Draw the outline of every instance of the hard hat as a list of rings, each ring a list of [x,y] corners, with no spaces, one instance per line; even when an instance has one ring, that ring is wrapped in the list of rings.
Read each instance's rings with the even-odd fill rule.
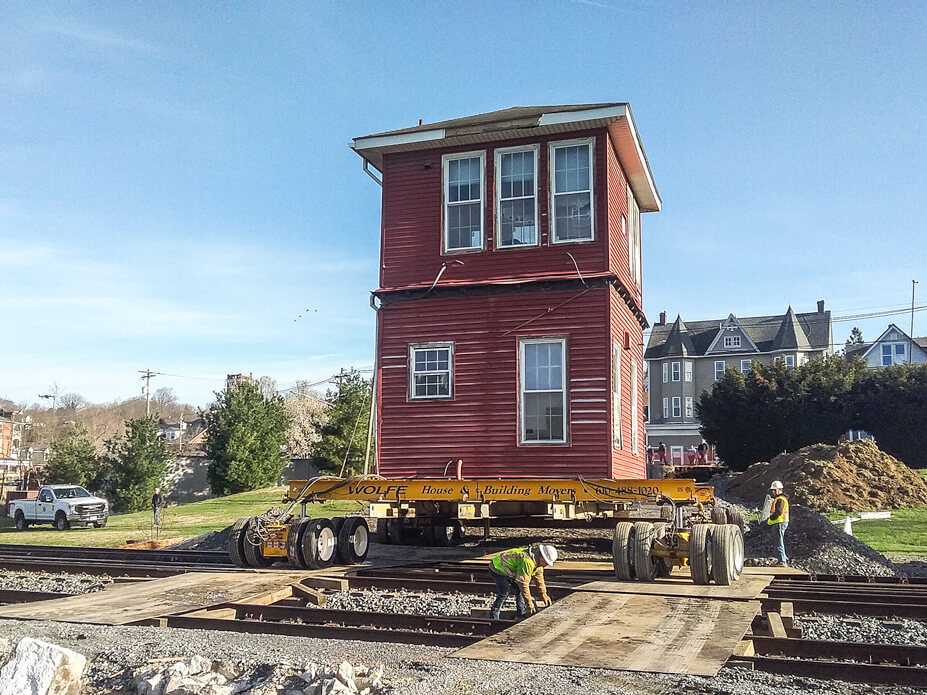
[[[783,485],[781,481],[776,480],[771,483],[770,488],[772,490],[777,490],[781,491],[783,489]]]
[[[539,546],[539,551],[542,559],[546,566],[550,566],[554,564],[558,557],[558,553],[555,547],[551,545],[543,544]]]

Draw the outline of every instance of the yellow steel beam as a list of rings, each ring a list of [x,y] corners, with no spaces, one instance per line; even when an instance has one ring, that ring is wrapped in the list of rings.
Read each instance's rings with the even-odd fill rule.
[[[367,476],[343,479],[333,478],[320,478],[290,481],[286,501],[307,501],[348,500],[364,502],[416,502],[420,501],[479,502],[517,501],[532,502],[593,502],[614,503],[618,502],[656,500],[664,496],[681,503],[712,502],[713,496],[711,487],[699,486],[691,479],[642,480],[578,479],[385,479]]]

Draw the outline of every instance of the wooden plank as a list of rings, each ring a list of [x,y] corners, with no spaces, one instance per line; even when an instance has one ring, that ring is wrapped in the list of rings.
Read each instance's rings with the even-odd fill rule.
[[[312,576],[303,578],[298,582],[301,586],[320,589],[331,589],[339,591],[347,591],[349,588],[349,581],[343,578],[335,577]]]
[[[285,587],[301,578],[301,574],[285,572],[198,572],[171,576],[142,583],[122,584],[108,587],[103,591],[33,604],[26,607],[8,606],[0,607],[0,617],[111,625],[126,624],[175,613],[195,610],[264,594]]]
[[[667,673],[683,673],[708,676],[715,675],[729,658],[760,607],[757,601],[726,601],[698,598],[587,591],[575,593],[530,617],[488,638],[454,653],[455,657],[526,663],[533,663]]]
[[[751,656],[755,655],[754,641],[748,639],[742,639],[734,649],[732,655],[733,657]]]
[[[766,614],[766,617],[768,621],[770,633],[772,637],[781,638],[787,638],[788,636],[779,613],[771,612]]]
[[[771,577],[764,575],[744,576],[729,586],[720,586],[715,584],[703,585],[696,585],[687,576],[676,576],[651,582],[594,581],[579,585],[574,590],[579,591],[649,595],[738,600],[752,600],[760,596],[769,584]]]
[[[794,626],[794,608],[792,602],[781,602],[779,613],[781,617],[782,623],[786,631],[791,631]]]
[[[324,607],[327,603],[327,599],[322,591],[304,586],[298,583],[291,585],[291,590],[293,594],[305,599],[309,602],[319,607]]]

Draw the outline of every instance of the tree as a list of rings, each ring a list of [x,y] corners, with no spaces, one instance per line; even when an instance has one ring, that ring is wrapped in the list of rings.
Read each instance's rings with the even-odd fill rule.
[[[852,345],[865,343],[864,342],[863,334],[859,328],[854,326],[846,342],[846,346],[848,347]]]
[[[177,404],[177,398],[173,388],[165,387],[161,387],[156,390],[154,394],[153,400],[158,411],[163,414],[166,414],[169,408]]]
[[[341,473],[354,474],[361,472],[363,467],[371,405],[371,380],[365,379],[355,370],[351,370],[342,379],[337,391],[329,391],[326,395],[326,400],[330,405],[326,422],[319,427],[320,440],[315,450],[313,461],[321,471],[337,474]]]
[[[283,452],[288,422],[282,397],[274,395],[266,399],[262,394],[260,385],[247,381],[242,381],[216,394],[217,400],[203,415],[206,422],[206,446],[209,459],[208,478],[213,492],[218,495],[226,495],[275,485],[285,463]]]
[[[96,493],[100,487],[101,463],[87,430],[83,425],[78,424],[71,427],[66,436],[51,444],[51,455],[46,467],[46,480],[50,483],[70,483],[80,485]]]
[[[88,405],[88,401],[80,394],[72,392],[68,392],[59,396],[57,401],[58,407],[63,410],[78,410]]]
[[[140,417],[125,421],[125,435],[113,437],[106,442],[105,479],[104,489],[114,511],[123,512],[139,511],[148,507],[155,488],[160,485],[172,457],[162,440],[157,437],[158,428],[154,418]]]
[[[289,422],[287,433],[286,451],[290,457],[308,459],[314,455],[316,446],[321,439],[321,429],[327,421],[327,411],[331,406],[312,391],[307,382],[302,381],[283,399]]]
[[[914,365],[896,365],[864,373],[856,384],[852,394],[854,409],[854,427],[864,429],[875,437],[880,448],[914,468],[927,468],[927,451],[923,443],[923,435],[927,430],[927,364]]]

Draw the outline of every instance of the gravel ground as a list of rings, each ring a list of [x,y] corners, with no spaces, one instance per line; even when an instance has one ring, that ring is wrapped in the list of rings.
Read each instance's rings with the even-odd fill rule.
[[[877,688],[799,678],[774,676],[737,668],[724,670],[715,678],[639,674],[614,671],[445,658],[454,650],[394,644],[382,644],[163,628],[120,626],[87,626],[39,621],[0,621],[0,636],[15,641],[28,635],[73,649],[91,659],[84,695],[114,695],[120,691],[108,686],[120,684],[125,668],[143,665],[150,660],[199,654],[215,660],[227,660],[253,668],[262,664],[301,663],[310,660],[336,667],[343,660],[368,664],[386,664],[385,680],[395,695],[666,695],[705,693],[712,695],[794,695],[803,694],[863,695],[869,693],[913,695],[918,691],[902,688]]]
[[[911,620],[887,621],[866,617],[850,618],[831,615],[813,615],[796,618],[796,624],[802,626],[804,638],[811,639],[890,644],[927,646],[927,623]]]
[[[100,591],[113,581],[110,577],[84,574],[56,574],[45,572],[36,572],[21,570],[0,569],[0,588],[8,590],[80,594]]]
[[[326,608],[340,610],[351,610],[435,616],[469,616],[474,608],[488,608],[491,601],[485,597],[467,594],[457,594],[426,592],[371,590],[347,591],[326,594],[327,602]],[[515,599],[509,599],[513,607]]]

